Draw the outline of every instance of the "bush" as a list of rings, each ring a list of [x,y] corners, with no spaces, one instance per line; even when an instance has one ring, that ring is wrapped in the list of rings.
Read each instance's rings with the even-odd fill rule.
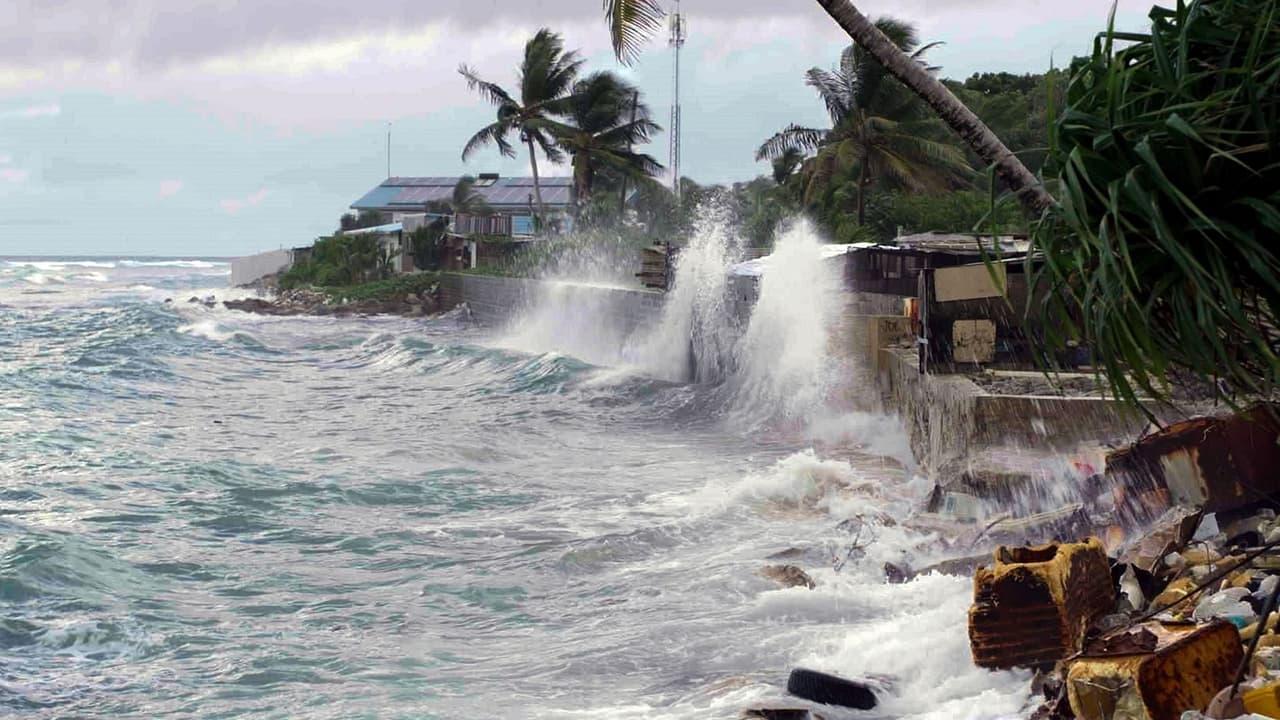
[[[418,294],[435,286],[439,281],[439,273],[424,272],[398,276],[387,279],[349,286],[323,287],[323,292],[333,301],[353,301],[376,300],[381,301],[398,299],[408,294]]]
[[[1037,227],[1036,240],[1046,262],[1036,278],[1054,290],[1040,312],[1056,344],[1079,338],[1091,347],[1118,396],[1135,401],[1138,391],[1165,398],[1164,379],[1180,366],[1205,379],[1221,378],[1247,394],[1270,394],[1280,377],[1280,263],[1275,239],[1280,227],[1280,12],[1275,0],[1218,0],[1152,8],[1150,34],[1107,33],[1096,40],[1092,56],[1078,65],[1067,89],[1067,107],[1052,133],[1050,160],[1060,206]]]

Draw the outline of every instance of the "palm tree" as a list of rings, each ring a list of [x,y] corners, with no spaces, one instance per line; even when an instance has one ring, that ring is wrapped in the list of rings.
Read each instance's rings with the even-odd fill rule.
[[[519,100],[495,83],[485,81],[464,64],[458,70],[467,81],[469,88],[477,91],[497,107],[497,120],[478,131],[464,146],[462,157],[464,161],[480,148],[494,142],[504,156],[515,157],[515,152],[506,137],[512,132],[518,132],[522,143],[527,144],[534,183],[534,194],[540,216],[546,214],[541,195],[535,144],[551,162],[560,162],[564,155],[556,146],[553,138],[536,124],[547,116],[547,105],[566,96],[569,92],[584,62],[575,51],[565,51],[561,36],[543,27],[526,43],[524,58],[519,70]]]
[[[487,215],[492,213],[492,209],[483,196],[475,188],[477,180],[474,176],[464,175],[455,184],[450,199],[433,201],[428,204],[428,211],[449,214]]]
[[[590,198],[597,174],[605,171],[617,177],[647,178],[661,173],[664,167],[648,154],[634,152],[633,145],[646,143],[661,127],[651,120],[649,107],[639,100],[639,90],[611,72],[604,71],[594,73],[575,83],[572,94],[554,104],[553,112],[565,121],[537,120],[535,127],[548,131],[555,139],[558,145],[571,155],[577,205],[584,205]]]
[[[927,138],[931,119],[924,117],[918,99],[887,75],[883,66],[857,45],[850,45],[842,54],[839,66],[831,72],[813,67],[806,75],[806,83],[819,92],[833,125],[827,130],[791,125],[769,139],[757,150],[757,159],[779,159],[797,151],[816,154],[803,164],[806,203],[830,187],[832,178],[839,172],[856,169],[855,198],[859,226],[865,223],[866,196],[874,183],[918,192],[947,189],[968,169],[962,153],[956,147]],[[875,24],[918,64],[931,45],[920,47],[912,25],[884,17]]]
[[[992,165],[1030,214],[1036,217],[1056,202],[1031,171],[1001,142],[999,138],[936,77],[899,48],[848,0],[817,0],[818,4],[848,33],[855,43],[877,60],[889,73],[926,102],[939,116],[985,163]],[[660,25],[662,12],[657,0],[604,0],[605,16],[610,27],[615,55],[627,63],[635,58],[641,45]]]

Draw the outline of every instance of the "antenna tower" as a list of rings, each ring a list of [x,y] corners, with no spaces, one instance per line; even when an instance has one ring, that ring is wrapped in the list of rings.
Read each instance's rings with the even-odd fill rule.
[[[686,39],[686,28],[685,19],[680,10],[680,0],[675,0],[675,12],[671,14],[669,21],[670,30],[669,43],[673,51],[673,94],[669,132],[669,165],[672,175],[672,190],[677,200],[681,197],[680,179],[680,161],[681,147],[680,140],[681,128],[680,83],[680,53]]]

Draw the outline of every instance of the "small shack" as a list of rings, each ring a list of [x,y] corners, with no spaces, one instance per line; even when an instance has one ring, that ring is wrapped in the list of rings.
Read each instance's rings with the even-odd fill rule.
[[[898,237],[895,244],[858,244],[846,256],[845,279],[847,291],[903,298],[903,313],[911,317],[919,340],[920,368],[928,372],[947,372],[989,365],[1015,369],[1029,366],[1034,362],[1030,340],[1036,330],[1028,327],[1022,311],[1026,306],[1029,288],[1025,272],[1031,243],[1022,235],[995,236],[943,233],[925,233]]]

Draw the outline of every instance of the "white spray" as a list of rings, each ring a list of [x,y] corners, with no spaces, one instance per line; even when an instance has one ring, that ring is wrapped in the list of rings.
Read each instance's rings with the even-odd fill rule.
[[[837,320],[838,280],[837,264],[824,260],[821,243],[808,220],[797,221],[777,239],[773,254],[766,259],[766,270],[760,281],[759,294],[748,325],[735,350],[737,368],[730,381],[732,416],[748,425],[770,420],[787,423],[806,422],[825,406],[837,372],[828,349],[832,323]]]

